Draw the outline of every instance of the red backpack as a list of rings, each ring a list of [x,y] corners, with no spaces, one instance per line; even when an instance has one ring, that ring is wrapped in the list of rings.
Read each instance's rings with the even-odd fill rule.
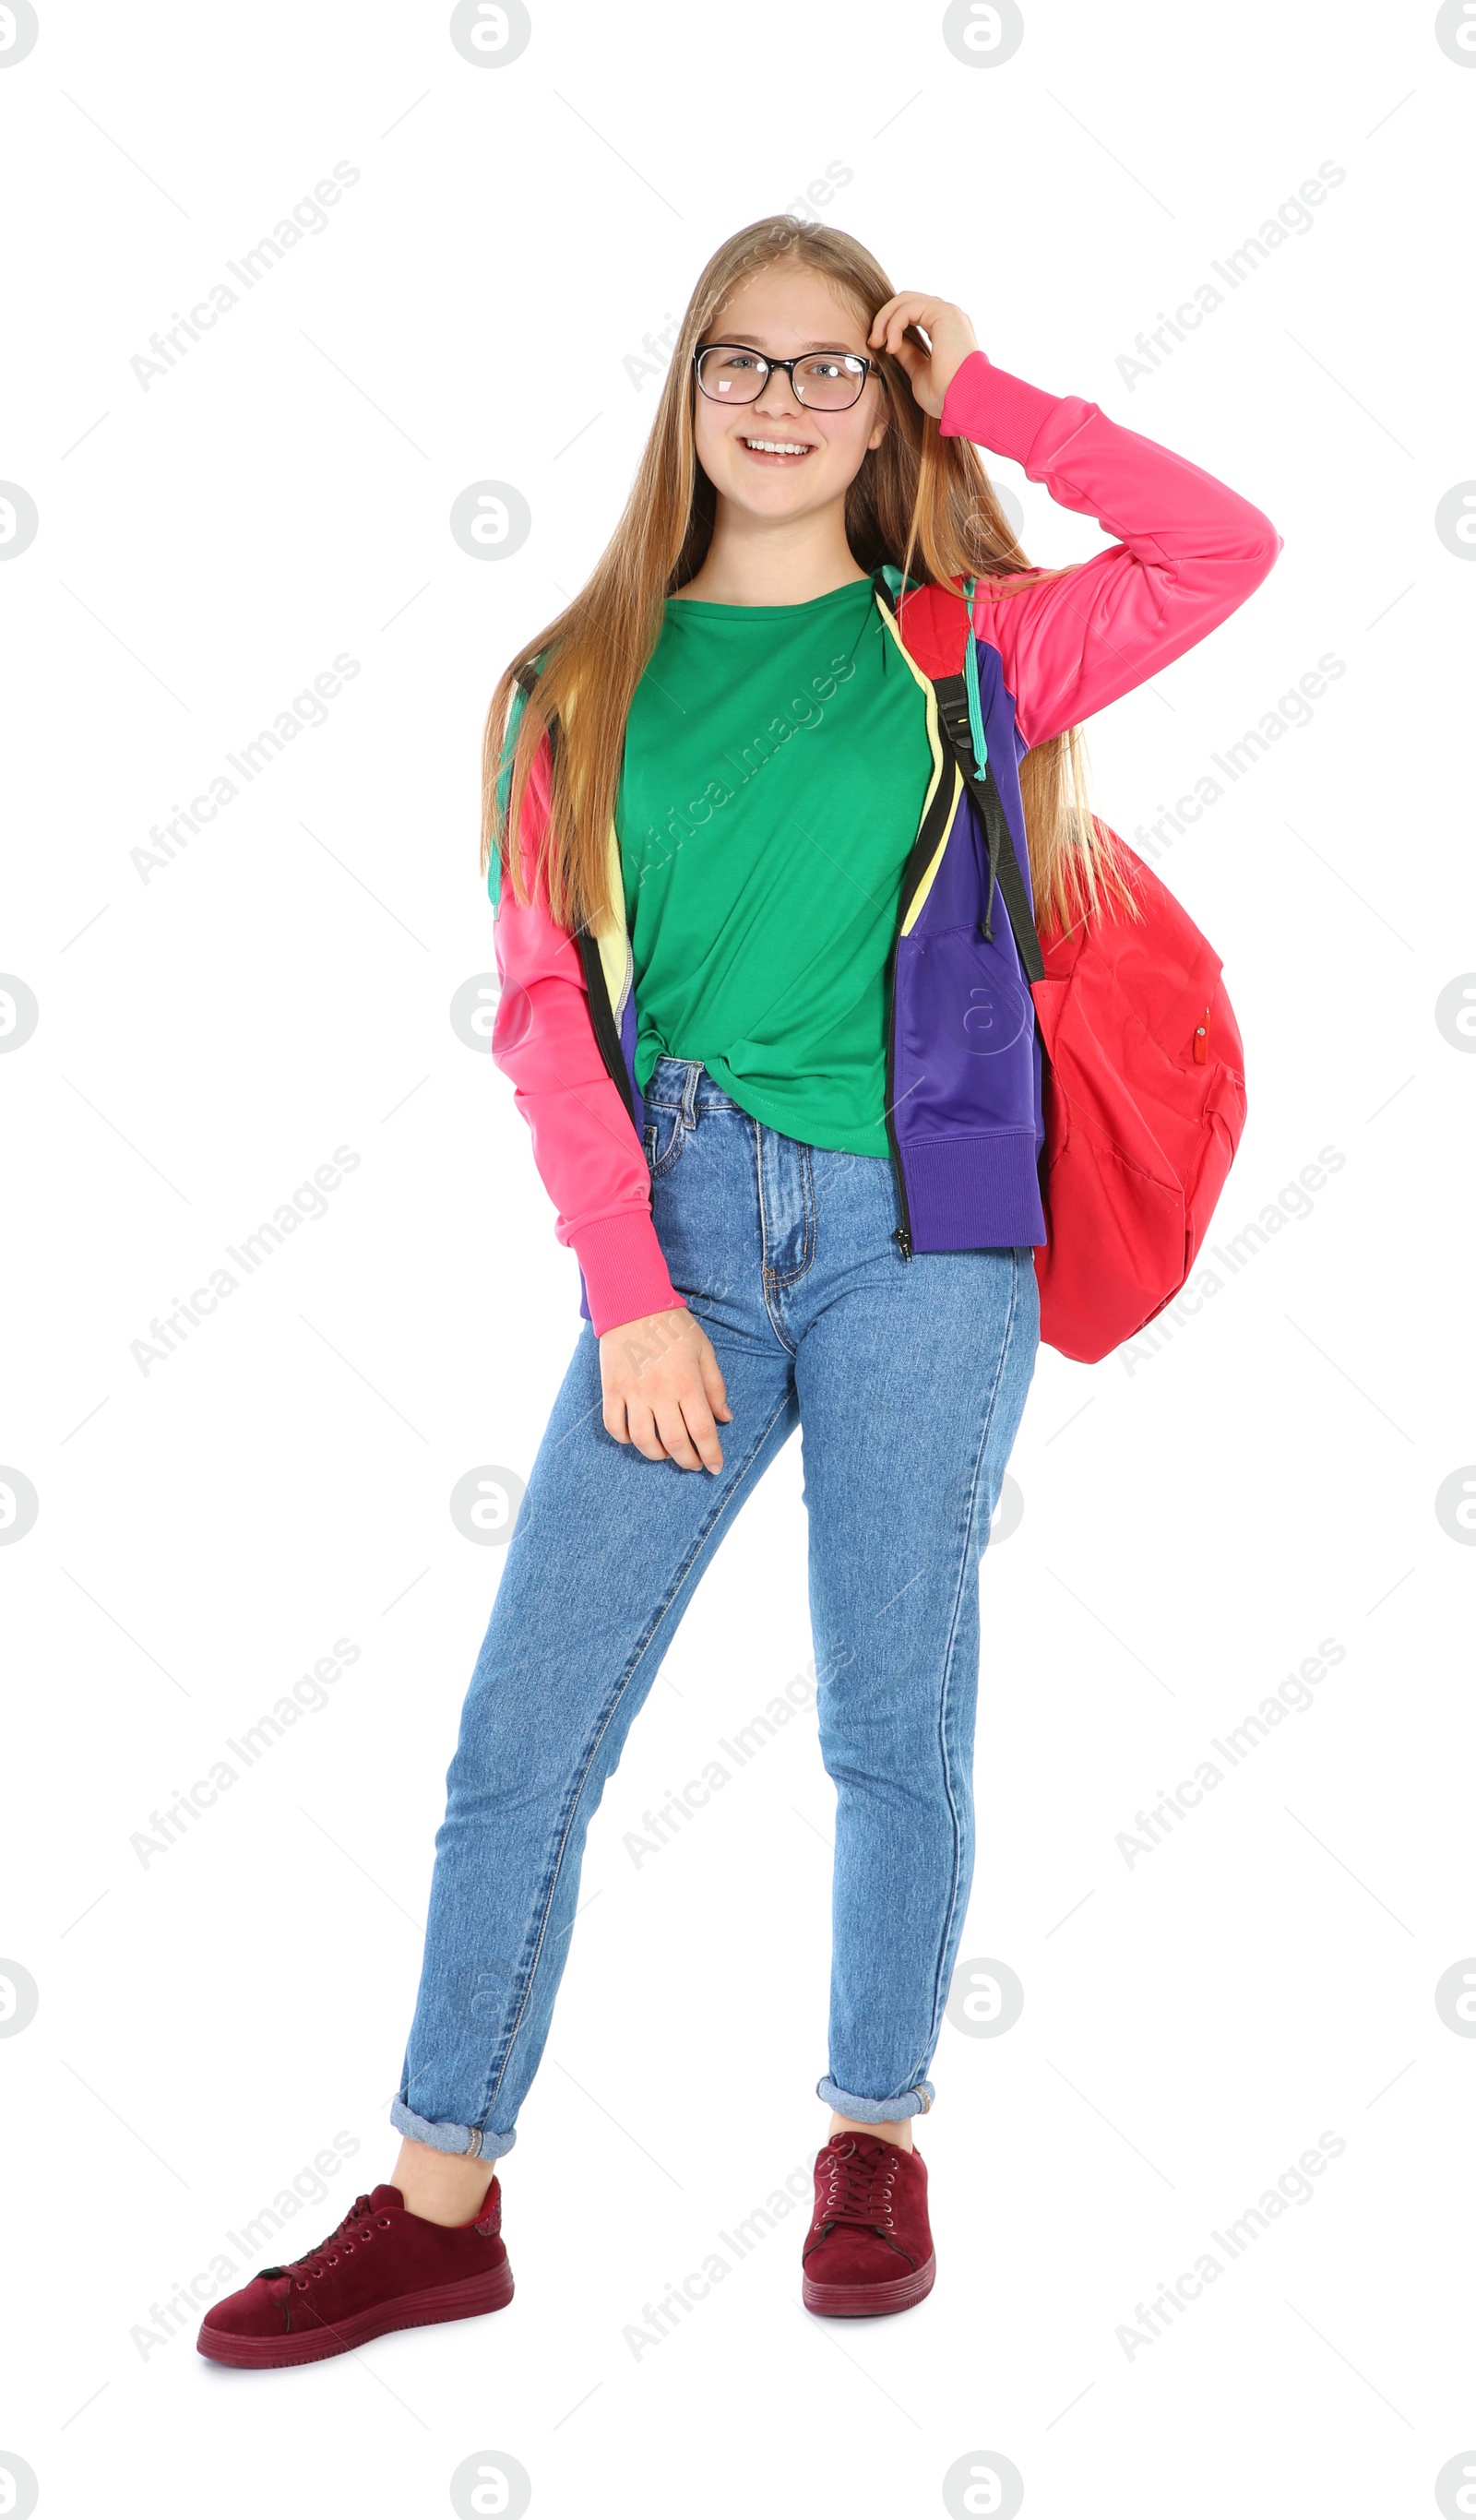
[[[1064,931],[1038,934],[992,768],[977,767],[966,690],[975,658],[966,652],[964,672],[933,680],[941,727],[979,807],[1022,967],[1028,978],[1045,1053],[1042,1193],[1049,1239],[1035,1251],[1043,1339],[1073,1360],[1095,1364],[1145,1326],[1180,1293],[1205,1238],[1243,1130],[1247,1108],[1241,1038],[1215,950],[1158,878],[1106,825],[1098,823],[1142,916],[1109,905]]]
[[[1045,1051],[1043,1195],[1049,1239],[1036,1253],[1044,1339],[1071,1358],[1095,1363],[1142,1328],[1181,1292],[1208,1230],[1242,1133],[1247,1107],[1241,1038],[1214,948],[1153,872],[1106,827],[1142,917],[1103,912],[1063,933],[1041,939],[1044,970],[1031,987]]]

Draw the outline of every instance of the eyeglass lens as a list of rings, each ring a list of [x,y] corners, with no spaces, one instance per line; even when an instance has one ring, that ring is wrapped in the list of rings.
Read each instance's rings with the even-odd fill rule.
[[[796,400],[814,409],[837,410],[847,408],[858,399],[866,379],[867,361],[851,354],[823,352],[797,362],[791,373]],[[721,344],[702,350],[696,367],[701,390],[710,398],[742,405],[757,399],[770,373],[769,364],[758,352],[741,346]]]

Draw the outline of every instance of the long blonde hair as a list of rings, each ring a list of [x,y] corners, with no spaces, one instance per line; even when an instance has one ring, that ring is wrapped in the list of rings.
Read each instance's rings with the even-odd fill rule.
[[[494,689],[483,737],[482,871],[496,851],[515,900],[528,898],[522,851],[509,839],[518,829],[524,788],[551,719],[557,722],[549,829],[539,869],[554,918],[572,931],[602,918],[608,899],[607,845],[632,698],[660,634],[665,599],[696,574],[711,544],[716,496],[694,451],[693,353],[738,283],[784,258],[822,274],[871,321],[894,292],[879,264],[856,240],[838,229],[785,215],[754,222],[730,238],[710,258],[688,304],[651,428],[621,518],[581,593],[513,657]],[[922,582],[977,575],[981,593],[1005,599],[1039,581],[1010,527],[975,447],[963,437],[945,437],[917,402],[903,366],[883,353],[877,365],[891,422],[878,445],[867,453],[846,493],[845,527],[857,565],[870,572],[888,561]],[[1072,728],[1032,749],[1019,765],[1033,889],[1042,929],[1065,927],[1097,907],[1104,890],[1119,891],[1109,837],[1090,812],[1080,729]],[[509,761],[507,732],[520,674],[528,696]],[[525,670],[542,659],[535,683]]]

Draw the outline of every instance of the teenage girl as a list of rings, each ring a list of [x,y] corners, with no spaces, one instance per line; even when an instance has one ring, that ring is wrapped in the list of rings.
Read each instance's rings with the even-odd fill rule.
[[[906,649],[909,603],[957,609],[959,657],[975,639],[972,713],[1044,929],[1123,913],[1107,841],[1079,799],[1076,727],[1202,639],[1258,586],[1280,547],[1267,517],[1182,458],[993,364],[961,308],[922,292],[895,292],[872,254],[842,232],[785,217],[749,226],[718,249],[695,288],[626,514],[580,596],[512,660],[488,712],[484,840],[503,985],[493,1040],[582,1278],[587,1316],[537,1457],[465,1707],[436,1854],[422,1982],[392,2121],[404,2138],[392,2180],[361,2197],[325,2244],[210,2309],[200,2350],[251,2366],[320,2359],[389,2328],[478,2315],[512,2297],[496,2175],[542,2053],[573,1920],[586,1829],[694,1588],[748,1494],[801,1426],[820,1744],[836,1795],[827,2140],[819,2152],[801,2285],[809,2309],[831,2316],[906,2310],[935,2279],[923,2163],[914,2144],[970,1891],[979,1567],[1039,1340],[1041,1050],[979,814],[941,740],[932,685]],[[990,487],[977,447],[1007,457],[1113,540],[1078,567],[1032,569]]]

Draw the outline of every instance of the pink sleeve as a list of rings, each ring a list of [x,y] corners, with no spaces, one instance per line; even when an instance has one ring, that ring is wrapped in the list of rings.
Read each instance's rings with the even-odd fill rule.
[[[1096,518],[1116,539],[1112,548],[1017,595],[990,597],[981,579],[975,607],[975,632],[999,650],[1024,742],[1036,745],[1101,708],[1167,665],[1223,621],[1264,580],[1282,545],[1264,513],[1190,463],[1112,422],[1091,401],[1054,397],[1006,373],[978,351],[965,358],[947,388],[940,429],[1014,460],[1061,505]]]
[[[531,1129],[536,1166],[558,1211],[556,1237],[574,1250],[583,1274],[596,1335],[623,1323],[684,1304],[671,1282],[651,1218],[649,1169],[626,1106],[600,1055],[590,1015],[587,988],[577,944],[549,915],[546,889],[541,882],[531,903],[520,906],[504,886],[495,927],[497,962],[503,984],[492,1034],[493,1058],[514,1086],[514,1100]],[[527,785],[520,833],[529,879],[549,801],[549,755],[546,742]]]

